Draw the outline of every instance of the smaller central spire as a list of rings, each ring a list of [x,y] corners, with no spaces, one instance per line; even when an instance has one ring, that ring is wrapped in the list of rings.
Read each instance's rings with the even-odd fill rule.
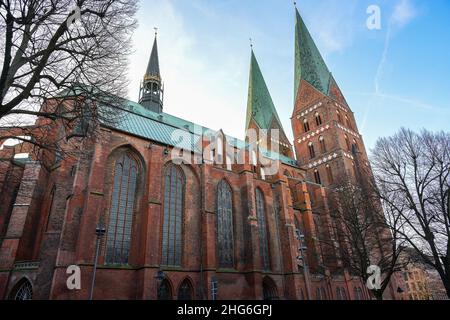
[[[291,144],[287,138],[278,115],[274,104],[268,89],[252,47],[251,48],[251,57],[249,81],[247,111],[246,130],[253,129],[261,129],[269,131],[273,129],[279,130],[279,141],[281,149],[281,153],[287,156],[292,156]],[[264,146],[268,148],[270,146]]]
[[[149,62],[147,68],[146,72],[145,77],[154,77],[160,79],[161,79],[160,73],[159,62],[158,52],[157,39],[157,33],[155,30],[155,36],[152,50]]]
[[[163,106],[163,90],[162,81],[160,73],[157,40],[157,28],[153,28],[155,29],[155,36],[153,45],[150,57],[144,77],[140,90],[140,96],[139,103],[149,110],[154,112],[161,113]]]

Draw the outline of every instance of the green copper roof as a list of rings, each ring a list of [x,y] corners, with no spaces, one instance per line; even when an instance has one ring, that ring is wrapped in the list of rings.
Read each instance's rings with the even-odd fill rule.
[[[272,121],[274,117],[281,129],[282,126],[272,99],[257,61],[252,49],[251,56],[251,61],[249,81],[248,98],[247,110],[246,129],[248,129],[252,118],[253,119],[261,129],[269,129]]]
[[[296,99],[300,83],[302,79],[308,82],[323,94],[328,95],[330,77],[330,73],[304,22],[297,9],[296,10],[296,20],[295,43],[295,94],[294,99]]]
[[[125,132],[150,140],[171,146],[177,146],[194,152],[201,153],[199,141],[202,135],[215,135],[217,131],[201,126],[189,121],[164,113],[157,113],[149,110],[137,103],[124,99],[121,108],[120,114],[115,122],[108,122],[105,126],[117,130]],[[283,163],[288,165],[297,167],[297,161],[283,155],[262,150],[263,156],[273,159],[278,159]],[[238,149],[243,149],[249,146],[242,140],[226,135],[227,143]],[[99,109],[106,113],[110,113],[107,106]]]

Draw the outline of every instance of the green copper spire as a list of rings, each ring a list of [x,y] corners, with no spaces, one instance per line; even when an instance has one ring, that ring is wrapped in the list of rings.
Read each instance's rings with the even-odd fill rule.
[[[263,76],[253,51],[252,49],[251,54],[251,61],[249,82],[248,99],[247,111],[246,128],[247,130],[249,128],[252,118],[261,129],[270,129],[273,118],[278,122],[278,126],[282,129],[282,125],[277,113],[272,99],[269,92]]]
[[[160,73],[158,52],[157,43],[157,34],[155,31],[155,37],[150,57],[140,90],[139,99],[139,103],[147,109],[157,113],[161,113],[163,109],[163,98],[164,90]]]
[[[157,43],[157,38],[155,33],[155,36],[153,46],[147,68],[145,76],[149,78],[152,77],[157,79],[161,79],[159,64],[158,50]]]
[[[296,10],[296,19],[295,42],[295,94],[294,99],[297,99],[297,95],[300,83],[302,79],[306,81],[327,96],[329,92],[329,84],[331,75],[326,65],[307,28],[297,9]]]

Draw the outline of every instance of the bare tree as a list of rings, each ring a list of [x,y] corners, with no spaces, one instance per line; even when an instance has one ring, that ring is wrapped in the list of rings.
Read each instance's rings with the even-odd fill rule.
[[[379,192],[384,204],[389,207],[394,218],[399,220],[402,226],[399,232],[402,238],[421,256],[423,260],[438,272],[450,298],[450,155],[450,134],[442,132],[434,133],[425,130],[418,134],[403,128],[398,134],[388,138],[379,139],[373,152],[373,161]]]
[[[134,16],[137,9],[137,0],[14,0],[0,0],[0,115],[1,125],[15,130],[2,130],[1,140],[14,137],[32,144],[41,150],[46,148],[57,152],[60,147],[61,141],[86,135],[87,122],[106,121],[113,121],[114,117],[111,112],[98,112],[98,105],[117,106],[126,94],[127,82],[127,58],[131,49],[130,38],[136,24]],[[55,126],[55,122],[63,125],[65,133],[48,135]],[[41,119],[32,125],[36,117]]]
[[[361,164],[356,159],[356,177],[350,178],[350,174],[338,178],[331,194],[330,207],[333,213],[335,233],[341,249],[341,259],[345,267],[349,269],[350,273],[359,275],[366,283],[370,275],[367,271],[370,266],[375,265],[381,269],[381,288],[371,290],[375,298],[381,300],[395,273],[401,270],[404,264],[400,259],[403,248],[403,243],[399,236],[398,230],[401,226],[399,219],[392,219],[390,208],[382,208],[380,201],[374,188],[373,177],[369,169]],[[358,158],[355,152],[355,158]]]

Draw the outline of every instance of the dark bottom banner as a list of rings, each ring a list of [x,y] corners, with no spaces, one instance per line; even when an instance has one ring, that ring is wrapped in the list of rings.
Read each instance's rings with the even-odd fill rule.
[[[309,302],[301,301],[219,301],[212,302],[196,301],[91,301],[25,301],[21,302],[9,301],[1,301],[0,306],[0,319],[11,319],[10,315],[21,316],[33,316],[40,315],[48,319],[85,319],[94,317],[98,319],[122,319],[126,320],[137,317],[141,319],[161,319],[165,320],[174,319],[178,320],[189,319],[198,320],[221,319],[231,319],[235,320],[246,319],[298,319],[331,317],[329,319],[361,319],[372,318],[389,320],[394,319],[406,319],[418,317],[423,317],[439,313],[445,314],[449,310],[450,301],[434,302],[410,302],[380,301],[354,302],[313,301]]]

